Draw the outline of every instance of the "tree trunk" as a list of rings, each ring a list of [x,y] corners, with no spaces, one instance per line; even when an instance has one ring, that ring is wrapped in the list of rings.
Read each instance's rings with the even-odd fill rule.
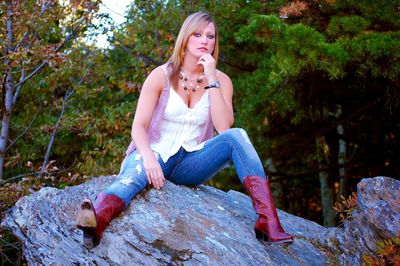
[[[4,86],[5,94],[3,90],[3,107],[2,105],[3,112],[1,132],[0,139],[0,179],[3,179],[4,173],[5,158],[9,132],[13,103],[13,88],[14,84],[12,72],[11,60],[7,59],[5,63],[6,67],[6,77]],[[6,24],[7,32],[7,48],[5,52],[5,56],[6,56],[13,52],[13,43],[12,20],[13,15],[12,10],[12,2],[9,0],[6,2],[7,6],[7,26]]]
[[[277,171],[275,166],[273,163],[272,158],[268,158],[266,162],[267,170],[269,172],[269,176],[271,189],[273,195],[275,206],[276,208],[280,209],[284,209],[284,204],[285,200],[282,183],[281,180],[281,176],[276,175]]]
[[[333,201],[334,195],[333,186],[331,180],[329,176],[329,172],[325,171],[319,171],[319,175],[321,194],[321,198],[323,214],[323,222],[324,226],[335,226],[335,214],[333,208]],[[324,160],[329,166],[329,147],[325,140],[325,136],[318,136],[316,139],[317,148],[317,152],[319,156],[319,167],[322,169],[324,165],[323,162]]]
[[[339,195],[346,197],[347,195],[347,182],[345,168],[344,166],[346,162],[346,142],[344,139],[344,129],[343,124],[339,124],[338,126],[337,124],[337,132],[339,139],[338,138],[339,146],[338,153],[339,175],[340,184],[339,185]],[[342,107],[338,103],[337,107],[336,118],[338,118],[342,116]]]

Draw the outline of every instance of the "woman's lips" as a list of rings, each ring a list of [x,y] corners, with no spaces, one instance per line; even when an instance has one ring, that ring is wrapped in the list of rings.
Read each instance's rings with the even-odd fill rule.
[[[208,50],[208,49],[204,47],[201,47],[197,49],[199,49],[199,50],[207,52]]]

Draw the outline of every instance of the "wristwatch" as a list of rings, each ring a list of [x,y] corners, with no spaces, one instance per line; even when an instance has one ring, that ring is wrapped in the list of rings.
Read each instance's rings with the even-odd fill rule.
[[[213,82],[208,84],[205,88],[204,86],[204,89],[216,88],[220,88],[220,82],[217,80]]]

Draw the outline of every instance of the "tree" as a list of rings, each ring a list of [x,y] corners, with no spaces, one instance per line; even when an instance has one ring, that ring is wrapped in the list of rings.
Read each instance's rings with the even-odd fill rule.
[[[8,0],[0,4],[2,21],[6,21],[6,32],[0,32],[0,38],[8,40],[1,47],[4,52],[1,57],[4,64],[2,71],[3,76],[2,89],[2,124],[0,140],[0,178],[3,178],[6,152],[8,145],[10,125],[14,106],[18,99],[19,94],[24,84],[38,74],[45,66],[49,64],[53,67],[61,63],[64,59],[63,51],[66,47],[66,44],[87,26],[98,7],[99,1],[80,0],[76,0],[65,3],[60,3],[56,1],[35,1],[31,0],[19,1]]]
[[[255,68],[254,72],[246,77],[246,83],[254,86],[242,87],[243,91],[237,108],[239,119],[244,122],[254,135],[263,136],[271,140],[263,143],[282,175],[288,178],[320,173],[322,202],[331,202],[324,207],[324,212],[328,213],[334,199],[332,194],[333,184],[341,168],[346,167],[347,177],[359,177],[365,175],[378,175],[386,172],[392,176],[397,176],[398,170],[393,171],[393,166],[398,159],[395,155],[390,157],[380,149],[374,160],[366,160],[365,155],[377,153],[366,146],[366,139],[377,146],[398,143],[393,130],[398,127],[398,106],[396,92],[399,88],[398,78],[400,68],[398,18],[395,3],[388,1],[383,9],[389,12],[384,17],[376,16],[365,1],[345,1],[316,3],[303,1],[294,1],[281,9],[281,19],[273,15],[255,15],[248,24],[240,29],[236,35],[237,41],[248,47],[252,47],[248,62]],[[339,143],[341,138],[335,130],[339,125],[347,132],[346,136],[348,156],[343,156],[344,147],[339,151]],[[369,131],[366,121],[374,121],[376,130]],[[332,225],[334,221],[331,215],[325,215],[326,225]],[[348,160],[337,163],[339,155]],[[318,146],[323,148],[324,153],[316,153]],[[252,122],[247,120],[248,116],[257,117]],[[338,115],[338,105],[342,110],[342,114]],[[372,165],[379,166],[378,170],[373,170]],[[386,136],[393,136],[390,140]]]

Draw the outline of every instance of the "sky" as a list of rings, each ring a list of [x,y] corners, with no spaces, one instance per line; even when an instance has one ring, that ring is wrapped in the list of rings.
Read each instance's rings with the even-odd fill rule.
[[[131,1],[132,0],[103,0],[101,5],[100,6],[100,13],[105,13],[109,14],[112,19],[114,20],[115,24],[116,27],[125,21],[125,17],[124,16],[126,12],[128,4],[129,5]],[[107,35],[105,34],[99,34],[97,38],[94,43],[97,47],[102,48],[106,48],[108,45],[107,39]]]

